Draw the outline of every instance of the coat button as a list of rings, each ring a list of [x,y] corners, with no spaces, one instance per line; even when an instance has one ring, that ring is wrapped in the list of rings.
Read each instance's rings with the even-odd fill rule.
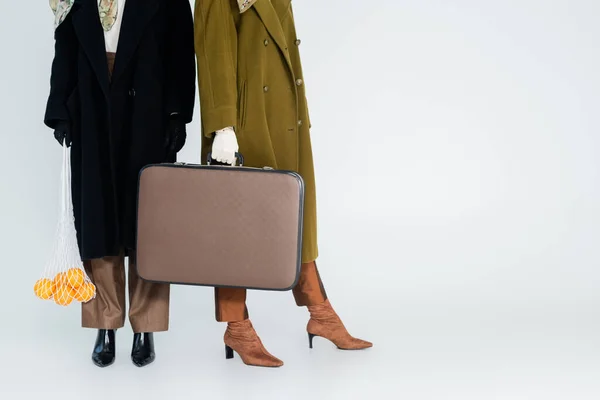
[[[295,42],[296,46],[299,46],[301,44],[301,40],[299,39],[298,38]]]
[[[267,40],[266,38],[264,41],[264,46],[268,46],[269,42],[268,38]]]
[[[303,80],[301,79],[297,79],[296,81],[296,85],[299,86],[301,86],[303,84]]]
[[[134,97],[135,97],[136,94],[135,89],[130,89],[129,92],[129,96]]]
[[[263,90],[265,93],[269,91],[269,86],[265,86],[264,85]]]
[[[298,126],[302,126],[303,123],[302,120],[298,120]]]

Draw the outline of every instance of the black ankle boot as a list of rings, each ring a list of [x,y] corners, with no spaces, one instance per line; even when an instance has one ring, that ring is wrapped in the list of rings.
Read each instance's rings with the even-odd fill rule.
[[[114,363],[115,359],[115,330],[111,330],[99,329],[96,341],[92,355],[92,360],[95,365],[99,367],[105,367],[109,366]]]
[[[139,367],[143,367],[153,362],[155,358],[154,343],[153,337],[153,333],[135,333],[134,336],[131,357],[134,364]]]

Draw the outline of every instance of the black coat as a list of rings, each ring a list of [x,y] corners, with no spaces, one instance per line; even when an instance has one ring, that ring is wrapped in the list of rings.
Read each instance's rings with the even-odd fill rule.
[[[134,249],[138,175],[141,168],[148,164],[168,161],[165,143],[169,116],[175,112],[187,123],[191,122],[195,98],[195,63],[192,14],[188,0],[126,0],[112,80],[109,78],[104,36],[99,17],[97,0],[76,0],[75,5],[65,20],[55,31],[55,56],[52,66],[51,86],[45,118],[46,125],[53,129],[67,122],[71,128],[72,188],[76,228],[82,260],[118,255],[121,249]]]

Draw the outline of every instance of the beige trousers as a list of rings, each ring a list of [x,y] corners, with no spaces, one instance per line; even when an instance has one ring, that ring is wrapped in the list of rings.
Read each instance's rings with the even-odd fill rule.
[[[83,262],[86,272],[96,287],[96,298],[87,303],[82,304],[82,324],[83,328],[106,329],[118,329],[124,326],[126,314],[126,306],[125,257],[123,255],[114,257],[107,257]],[[133,331],[137,333],[167,331],[169,322],[169,302],[170,286],[166,284],[151,283],[143,280],[138,276],[135,264],[129,256],[128,280],[129,298],[129,318]]]

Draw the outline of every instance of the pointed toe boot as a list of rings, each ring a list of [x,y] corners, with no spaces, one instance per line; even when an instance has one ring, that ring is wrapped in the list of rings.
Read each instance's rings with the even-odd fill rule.
[[[153,337],[153,333],[135,333],[134,335],[132,348],[131,357],[133,364],[139,367],[143,367],[152,363],[155,359],[154,342]]]
[[[92,355],[92,360],[95,365],[102,368],[107,367],[113,364],[115,360],[115,330],[110,330],[100,329],[98,332]]]
[[[311,317],[307,326],[309,342],[309,347],[313,349],[313,338],[320,337],[327,339],[333,343],[341,350],[359,350],[369,348],[374,345],[370,342],[355,338],[349,334],[343,323],[330,304],[329,300],[320,304],[308,307]]]
[[[227,360],[233,358],[234,351],[238,353],[242,360],[246,365],[264,367],[281,367],[283,362],[269,353],[265,348],[249,320],[245,320],[240,322],[229,322],[224,337],[226,356]]]

